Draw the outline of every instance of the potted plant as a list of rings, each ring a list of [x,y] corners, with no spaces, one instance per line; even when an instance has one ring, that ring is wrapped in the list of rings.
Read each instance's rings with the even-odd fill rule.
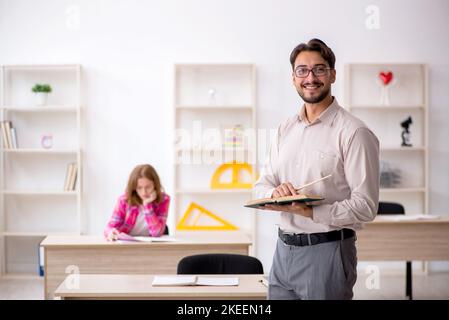
[[[36,84],[32,89],[33,92],[36,93],[37,99],[37,105],[40,106],[46,105],[48,93],[52,92],[52,89],[50,85],[48,84]]]

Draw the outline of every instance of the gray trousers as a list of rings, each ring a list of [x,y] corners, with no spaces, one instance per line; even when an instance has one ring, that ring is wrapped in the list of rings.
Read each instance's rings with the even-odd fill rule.
[[[356,281],[357,275],[356,267],[357,263],[357,256],[355,244],[356,237],[348,239],[323,243],[310,246],[292,246],[285,244],[282,240],[278,238],[272,266],[269,277],[268,299],[279,299],[288,300],[299,299],[303,300],[326,299],[336,299],[340,300],[352,299],[353,295],[353,287]]]

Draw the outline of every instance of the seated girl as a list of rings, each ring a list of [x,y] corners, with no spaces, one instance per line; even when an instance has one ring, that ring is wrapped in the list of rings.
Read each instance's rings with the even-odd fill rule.
[[[150,236],[155,237],[164,234],[169,206],[170,198],[167,194],[163,192],[158,174],[151,165],[145,164],[134,168],[130,175],[125,193],[118,200],[112,215],[104,231],[104,235],[108,240],[113,241],[119,238],[120,233],[124,233],[132,236]]]

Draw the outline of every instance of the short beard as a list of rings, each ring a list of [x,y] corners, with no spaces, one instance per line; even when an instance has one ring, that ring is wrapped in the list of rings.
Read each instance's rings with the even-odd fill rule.
[[[298,90],[297,91],[299,95],[302,99],[305,102],[311,104],[315,104],[320,102],[324,100],[330,93],[330,87],[328,90],[324,91],[319,95],[315,97],[307,98]]]

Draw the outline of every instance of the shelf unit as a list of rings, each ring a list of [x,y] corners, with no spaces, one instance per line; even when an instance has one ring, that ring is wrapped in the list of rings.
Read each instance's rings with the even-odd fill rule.
[[[17,132],[18,149],[7,149],[2,142],[0,156],[0,256],[1,260],[0,275],[5,277],[30,276],[38,275],[39,265],[38,251],[40,242],[49,235],[83,234],[83,218],[81,213],[82,193],[81,104],[81,66],[76,64],[65,65],[10,65],[1,67],[1,98],[0,115],[2,121],[11,121]],[[31,87],[37,83],[49,83],[53,90],[48,96],[48,104],[37,106]],[[64,191],[64,184],[69,163],[76,163],[78,169],[75,191]],[[41,136],[52,134],[52,147],[45,150],[41,144]]]
[[[428,152],[428,85],[427,66],[423,64],[399,64],[350,64],[345,66],[345,106],[355,115],[366,123],[379,139],[381,160],[389,164],[400,173],[400,182],[392,187],[381,186],[380,193],[380,201],[387,201],[398,202],[404,205],[406,214],[429,214]],[[392,86],[388,88],[389,104],[385,104],[385,100],[381,101],[382,84],[379,79],[379,72],[393,72]],[[411,147],[401,146],[402,140],[401,135],[402,129],[401,124],[410,115],[413,122],[410,127],[410,137]]]
[[[257,155],[255,138],[245,139],[241,145],[223,147],[224,130],[239,125],[248,132],[256,133],[256,75],[255,66],[251,64],[176,64],[174,68],[175,87],[174,92],[174,121],[175,131],[174,162],[174,188],[175,192],[173,204],[174,217],[172,221],[175,227],[183,216],[191,201],[196,203],[236,226],[251,237],[254,242],[256,227],[256,215],[254,210],[244,208],[243,204],[253,197],[252,189],[211,189],[211,180],[214,173],[221,164],[232,162],[244,162],[252,165],[252,176],[249,177],[250,181],[255,181]],[[255,252],[253,244],[250,252]]]

